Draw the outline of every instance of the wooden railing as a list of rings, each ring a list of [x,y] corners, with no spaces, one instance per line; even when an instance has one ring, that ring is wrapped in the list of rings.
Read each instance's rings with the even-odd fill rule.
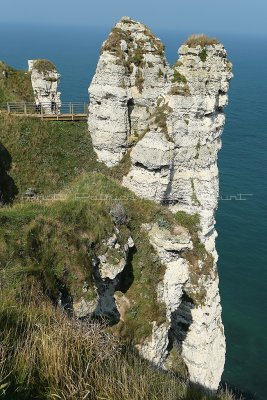
[[[5,112],[9,114],[22,115],[32,117],[36,117],[44,119],[55,120],[72,120],[87,119],[88,115],[88,104],[80,102],[63,102],[59,104],[52,104],[51,102],[45,103],[38,105],[33,102],[28,102],[12,103],[10,102],[0,106],[0,111]]]

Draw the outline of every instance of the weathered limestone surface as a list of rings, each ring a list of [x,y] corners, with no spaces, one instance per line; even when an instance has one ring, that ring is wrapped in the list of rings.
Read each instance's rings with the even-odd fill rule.
[[[138,134],[145,131],[147,127],[147,121],[157,99],[166,83],[169,70],[164,54],[162,42],[154,37],[147,27],[140,23],[124,17],[115,27],[102,47],[101,54],[95,75],[89,89],[90,98],[89,115],[89,128],[95,149],[100,161],[104,162],[111,167],[120,161],[131,143],[138,138]]]
[[[100,160],[111,166],[117,164],[126,152],[130,151],[131,167],[123,179],[123,184],[141,197],[168,205],[172,212],[199,216],[198,232],[192,236],[183,228],[174,233],[156,225],[146,228],[151,244],[166,268],[163,280],[158,287],[158,300],[166,305],[166,322],[158,326],[154,321],[152,336],[138,346],[141,353],[155,364],[164,366],[171,346],[177,344],[188,369],[191,380],[211,390],[217,390],[223,372],[225,357],[225,339],[222,321],[216,261],[218,257],[215,247],[216,232],[214,215],[217,207],[218,183],[217,154],[221,147],[221,136],[225,121],[223,109],[227,105],[229,82],[232,76],[231,66],[222,43],[199,36],[180,46],[178,60],[172,70],[167,64],[161,43],[142,25],[124,17],[115,28],[116,39],[113,32],[103,46],[96,73],[89,90],[91,99],[89,111],[89,126],[95,150]],[[142,76],[140,85],[137,76]],[[157,48],[160,43],[160,54]]]
[[[60,98],[61,93],[58,91],[58,87],[60,80],[60,75],[57,71],[54,65],[50,62],[46,60],[28,60],[29,71],[31,72],[31,79],[36,105],[42,106],[43,110],[47,115],[60,110],[61,103]],[[52,108],[52,102],[54,103]]]

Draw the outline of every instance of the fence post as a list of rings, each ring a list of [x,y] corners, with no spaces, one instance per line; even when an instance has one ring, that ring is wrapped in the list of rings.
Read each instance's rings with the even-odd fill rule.
[[[41,103],[41,117],[43,120],[43,105]]]
[[[71,114],[72,105],[73,104],[69,103],[69,114]]]
[[[10,105],[11,104],[7,103],[7,110],[9,114],[10,112]]]
[[[27,106],[25,101],[24,103],[24,113],[26,116],[27,112]]]

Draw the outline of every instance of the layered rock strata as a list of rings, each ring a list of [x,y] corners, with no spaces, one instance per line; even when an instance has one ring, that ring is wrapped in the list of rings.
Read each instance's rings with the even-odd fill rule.
[[[152,336],[137,346],[141,353],[156,364],[164,366],[169,365],[170,348],[177,345],[187,366],[191,380],[211,390],[217,389],[223,371],[225,356],[225,339],[221,316],[220,296],[218,291],[217,256],[215,245],[216,232],[214,214],[217,207],[218,185],[217,155],[221,145],[221,139],[225,118],[223,110],[227,103],[229,83],[232,76],[230,63],[223,45],[215,40],[202,36],[191,37],[179,50],[179,59],[172,69],[167,65],[162,44],[146,27],[127,18],[123,18],[116,26],[102,48],[102,53],[90,89],[89,128],[95,150],[100,160],[111,166],[118,164],[125,153],[130,152],[131,167],[123,179],[123,184],[139,196],[167,205],[173,213],[182,218],[195,218],[195,232],[177,234],[175,239],[166,239],[167,233],[156,226],[145,227],[153,247],[166,269],[164,277],[158,287],[158,300],[166,305],[166,319],[164,324],[158,325],[154,320]],[[141,85],[138,76],[142,76]]]
[[[47,60],[28,60],[29,71],[31,72],[31,80],[34,94],[35,98],[35,103],[38,111],[41,111],[47,114],[59,113],[61,104],[60,97],[61,93],[58,91],[58,87],[60,80],[60,74],[58,73],[54,64]]]
[[[154,37],[150,30],[144,25],[125,17],[114,27],[108,38],[104,43],[101,50],[101,55],[97,66],[97,70],[89,89],[90,98],[89,115],[89,126],[95,150],[98,154],[99,160],[105,162],[108,166],[112,166],[119,162],[131,144],[135,142],[138,138],[147,128],[147,120],[155,108],[155,101],[162,92],[167,80],[169,70],[164,53],[164,48],[160,40]]]

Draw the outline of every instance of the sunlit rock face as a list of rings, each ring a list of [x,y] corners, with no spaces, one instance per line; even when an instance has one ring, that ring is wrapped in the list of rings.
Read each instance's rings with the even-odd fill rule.
[[[124,17],[116,26],[103,46],[95,76],[90,87],[89,128],[95,149],[100,161],[111,167],[118,163],[128,151],[131,162],[130,170],[125,173],[122,183],[140,197],[164,204],[176,215],[197,215],[195,233],[178,235],[178,239],[170,238],[163,228],[154,226],[146,227],[151,244],[166,268],[164,277],[158,286],[158,297],[166,306],[166,321],[161,325],[153,323],[152,336],[137,346],[141,354],[156,364],[163,366],[169,365],[170,348],[177,344],[190,375],[190,379],[210,390],[218,389],[225,362],[225,340],[218,287],[215,221],[214,217],[218,198],[218,179],[217,156],[221,146],[221,136],[225,121],[224,108],[227,104],[229,83],[232,76],[232,68],[223,45],[216,40],[201,36],[190,37],[179,49],[179,58],[173,68],[168,67],[162,45],[145,26]]]
[[[57,71],[55,65],[51,62],[47,60],[28,60],[29,71],[31,72],[31,79],[35,100],[37,111],[42,112],[46,114],[59,113],[61,104],[60,97],[61,93],[58,91],[58,87],[60,80],[60,75]]]
[[[122,158],[131,144],[137,140],[140,134],[144,133],[147,129],[150,116],[153,111],[157,97],[161,94],[166,84],[169,71],[164,53],[164,48],[159,39],[155,38],[149,29],[143,24],[124,17],[114,28],[102,46],[101,53],[96,72],[89,89],[90,98],[89,115],[89,128],[92,138],[94,147],[100,160],[111,166],[117,164]]]

